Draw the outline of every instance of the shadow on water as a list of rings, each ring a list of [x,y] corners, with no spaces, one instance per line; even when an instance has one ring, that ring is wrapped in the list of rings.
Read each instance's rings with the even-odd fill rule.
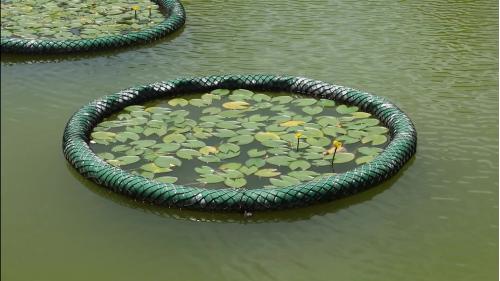
[[[26,64],[41,63],[54,63],[68,61],[76,61],[101,57],[109,58],[124,52],[142,50],[147,50],[161,44],[169,43],[179,37],[184,30],[185,26],[182,26],[181,28],[165,37],[149,43],[129,46],[112,49],[101,50],[79,53],[53,54],[15,54],[11,53],[7,54],[1,53],[1,63],[10,64],[22,63]]]
[[[246,217],[240,213],[220,212],[209,211],[207,212],[158,206],[138,201],[120,194],[115,193],[108,189],[102,187],[81,176],[68,162],[66,166],[69,171],[80,183],[93,192],[120,205],[128,207],[142,212],[154,214],[161,217],[184,220],[210,222],[227,222],[244,224],[249,223],[282,222],[289,222],[307,220],[315,216],[321,216],[334,213],[352,206],[369,201],[379,194],[390,188],[406,171],[416,161],[414,156],[397,174],[382,184],[355,195],[342,199],[331,202],[321,203],[306,207],[274,211],[266,211],[254,212],[252,216]]]

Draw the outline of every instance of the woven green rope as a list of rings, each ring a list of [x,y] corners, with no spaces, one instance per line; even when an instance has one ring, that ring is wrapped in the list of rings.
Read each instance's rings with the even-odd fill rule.
[[[33,40],[13,38],[0,38],[1,53],[49,54],[83,52],[94,51],[117,48],[134,45],[149,43],[174,32],[184,25],[185,21],[185,12],[181,3],[177,0],[157,0],[156,2],[160,7],[168,12],[168,17],[158,25],[139,31],[121,35],[115,35],[98,37],[90,39],[64,40],[55,40],[37,39]]]
[[[269,209],[281,209],[307,205],[318,202],[337,199],[357,193],[385,181],[399,171],[403,166],[416,152],[416,131],[410,119],[399,109],[386,99],[352,89],[304,78],[267,75],[227,75],[173,80],[129,89],[98,99],[83,107],[72,116],[65,129],[63,140],[63,152],[68,161],[85,177],[116,192],[144,201],[164,206],[195,209],[245,211]],[[347,172],[322,178],[298,185],[282,188],[240,189],[221,188],[217,189],[207,189],[162,183],[129,173],[107,163],[93,152],[88,144],[91,131],[103,118],[129,105],[138,104],[154,99],[171,97],[176,95],[210,91],[217,88],[235,89],[242,88],[261,91],[282,91],[335,100],[344,103],[357,106],[362,110],[371,113],[390,129],[391,141],[381,154],[372,161]]]

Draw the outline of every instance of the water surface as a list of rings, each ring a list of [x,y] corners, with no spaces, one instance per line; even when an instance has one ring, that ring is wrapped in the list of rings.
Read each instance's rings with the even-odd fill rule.
[[[169,39],[148,46],[93,55],[54,57],[17,57],[2,55],[1,100],[1,171],[2,280],[393,280],[498,280],[498,2],[494,1],[417,1],[380,2],[366,1],[184,1],[188,19],[185,27]],[[93,99],[134,85],[186,76],[221,74],[226,73],[266,73],[302,76],[356,88],[387,97],[403,109],[414,121],[419,134],[417,155],[395,178],[380,186],[348,199],[301,209],[272,213],[257,213],[248,219],[229,214],[223,215],[163,209],[143,205],[111,193],[83,179],[63,160],[61,141],[64,125],[74,111]]]

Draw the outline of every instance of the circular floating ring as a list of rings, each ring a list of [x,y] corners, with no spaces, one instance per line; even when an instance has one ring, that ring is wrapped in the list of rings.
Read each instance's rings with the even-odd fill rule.
[[[417,134],[414,126],[406,114],[386,99],[366,93],[357,90],[300,77],[265,75],[227,75],[180,79],[132,88],[98,99],[83,107],[74,114],[66,125],[63,138],[63,149],[66,159],[85,177],[116,192],[150,203],[171,207],[212,210],[248,211],[270,209],[284,209],[342,198],[362,191],[386,180],[398,172],[416,151]],[[139,104],[153,99],[166,98],[184,94],[210,91],[218,88],[233,89],[241,88],[262,91],[282,91],[335,100],[339,102],[357,106],[362,110],[371,113],[389,128],[391,137],[389,145],[373,161],[343,173],[324,177],[302,184],[281,188],[239,189],[224,188],[216,189],[207,189],[162,183],[129,173],[107,163],[93,152],[89,146],[90,132],[105,117],[130,105]]]
[[[174,32],[184,25],[185,21],[185,12],[181,3],[177,0],[157,0],[156,3],[164,10],[168,11],[168,17],[162,22],[155,26],[140,31],[132,32],[126,34],[103,36],[90,39],[54,40],[40,39],[32,39],[9,38],[1,37],[0,42],[1,52],[6,53],[43,54],[53,54],[83,52],[96,51],[148,43],[159,39]]]

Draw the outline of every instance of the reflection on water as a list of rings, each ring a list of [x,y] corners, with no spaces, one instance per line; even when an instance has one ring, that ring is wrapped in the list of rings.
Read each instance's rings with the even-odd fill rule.
[[[86,54],[81,56],[37,57],[2,56],[1,99],[1,174],[2,278],[8,280],[91,280],[97,279],[144,280],[330,280],[334,277],[343,280],[498,280],[498,3],[490,1],[407,1],[391,2],[355,1],[216,1],[184,1],[188,18],[185,28],[172,37],[150,45],[99,54]],[[302,76],[359,89],[388,98],[402,108],[414,121],[419,135],[417,154],[406,170],[384,185],[341,201],[278,213],[256,213],[247,219],[238,214],[210,214],[147,207],[82,180],[66,163],[61,152],[62,131],[71,114],[84,104],[96,98],[131,86],[182,77],[225,73],[266,73]],[[199,223],[192,220],[215,221],[220,223]]]

